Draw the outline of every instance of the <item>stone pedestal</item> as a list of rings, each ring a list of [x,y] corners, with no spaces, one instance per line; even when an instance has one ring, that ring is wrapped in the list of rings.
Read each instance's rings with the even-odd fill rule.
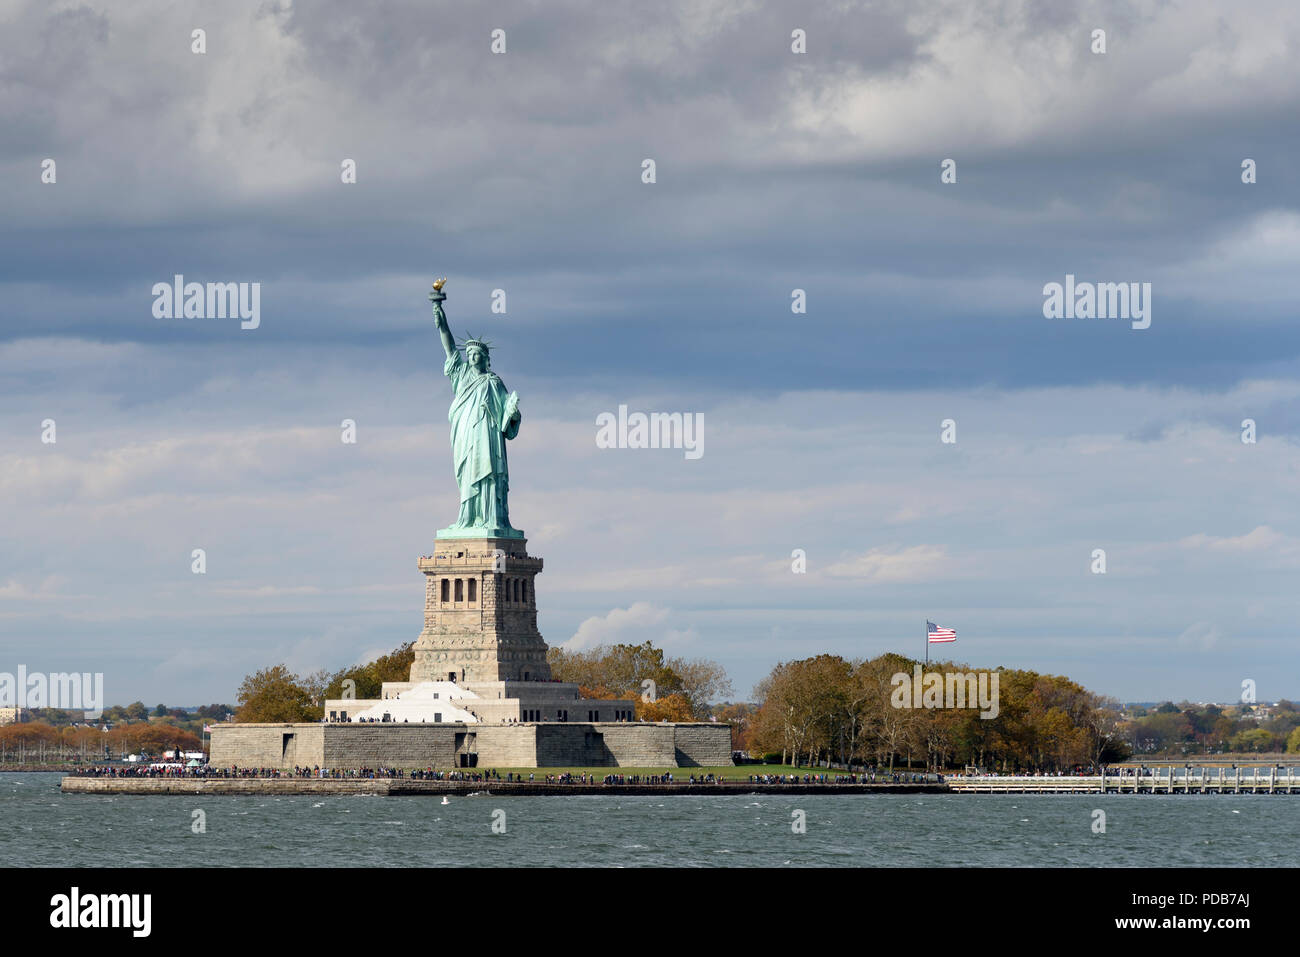
[[[524,538],[462,538],[438,537],[432,555],[420,558],[418,566],[426,577],[425,626],[415,644],[410,682],[449,681],[462,685],[506,681],[549,681],[551,672],[546,660],[547,647],[538,629],[534,583],[544,564],[540,558],[528,556]]]

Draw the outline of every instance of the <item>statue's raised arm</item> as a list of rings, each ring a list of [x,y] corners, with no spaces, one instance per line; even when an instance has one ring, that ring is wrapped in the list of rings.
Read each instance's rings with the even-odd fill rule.
[[[433,316],[447,357],[450,358],[457,352],[453,336],[450,332],[442,303],[447,297],[441,290],[447,279],[443,278],[434,282],[429,298],[433,307]]]

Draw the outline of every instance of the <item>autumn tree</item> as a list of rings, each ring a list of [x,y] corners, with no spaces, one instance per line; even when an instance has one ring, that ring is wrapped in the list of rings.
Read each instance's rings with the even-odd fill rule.
[[[754,717],[757,711],[757,705],[745,702],[727,702],[713,707],[711,714],[718,722],[730,725],[732,732],[732,751],[752,752],[751,731]]]
[[[836,678],[842,671],[839,665],[844,660],[825,654],[816,658],[780,663],[756,686],[754,694],[760,709],[754,723],[753,735],[758,746],[766,750],[781,750],[783,763],[796,763],[806,754],[811,762],[813,753],[822,748],[829,737],[828,715],[835,709]]]
[[[238,691],[236,721],[245,723],[258,722],[274,723],[289,722],[311,722],[319,720],[320,712],[313,702],[313,693],[299,677],[288,670],[285,665],[279,664],[245,677]]]
[[[707,719],[709,703],[732,693],[731,685],[721,665],[706,659],[667,658],[662,650],[648,641],[639,645],[619,644],[582,650],[570,650],[558,647],[548,648],[548,663],[553,677],[560,681],[576,683],[583,697],[602,699],[632,699],[637,702],[637,717],[652,720],[669,710],[683,716],[672,720],[690,721]],[[662,707],[648,707],[658,701],[679,696],[681,701]]]
[[[733,688],[724,668],[717,662],[702,658],[686,659],[677,657],[667,659],[667,668],[677,676],[678,692],[688,701],[690,712],[696,720],[708,717],[710,705],[733,694]]]
[[[44,762],[48,753],[52,755],[59,739],[59,731],[45,722],[25,722],[6,725],[0,728],[0,753],[7,761],[10,757],[20,763]]]
[[[346,688],[351,687],[352,696],[359,699],[376,699],[381,696],[383,682],[407,682],[414,659],[413,642],[407,642],[391,652],[364,664],[342,669],[330,675],[319,673],[306,683],[314,699],[318,698],[322,707],[325,699],[342,699]],[[346,686],[345,681],[353,681],[355,686]]]
[[[1117,703],[1097,696],[1068,678],[1003,668],[994,670],[998,683],[997,701],[949,707],[941,692],[939,706],[914,707],[912,701],[898,702],[894,695],[899,674],[913,678],[918,661],[896,654],[885,654],[869,660],[850,661],[827,655],[779,664],[754,690],[759,708],[750,721],[750,752],[782,752],[782,761],[817,763],[824,758],[844,765],[868,761],[892,771],[897,761],[921,757],[928,768],[940,768],[962,763],[1001,765],[1003,771],[1028,768],[1063,769],[1126,758]],[[931,661],[926,674],[983,675],[961,662]],[[1176,710],[1150,716],[1158,722],[1186,721]]]
[[[901,673],[911,675],[915,662],[911,659],[892,653],[861,663],[862,680],[871,692],[866,704],[865,725],[872,739],[872,748],[878,765],[887,763],[888,769],[892,771],[896,757],[907,749],[909,743],[915,738],[919,712],[911,708],[897,708],[893,706],[894,676]]]
[[[696,719],[689,700],[680,692],[650,701],[637,701],[636,713],[638,719],[648,721],[690,722]]]

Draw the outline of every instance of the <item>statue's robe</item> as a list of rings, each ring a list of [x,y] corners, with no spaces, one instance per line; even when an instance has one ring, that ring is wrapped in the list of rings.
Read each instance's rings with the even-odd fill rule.
[[[507,393],[499,377],[492,372],[478,373],[457,351],[447,358],[443,372],[450,380],[454,394],[449,413],[454,470],[460,493],[460,512],[454,528],[510,529],[508,510],[508,470],[506,441],[517,436],[520,420],[516,395]]]

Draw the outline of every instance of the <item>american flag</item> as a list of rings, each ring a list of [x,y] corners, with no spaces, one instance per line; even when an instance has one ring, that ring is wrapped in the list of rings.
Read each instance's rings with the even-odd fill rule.
[[[953,642],[956,638],[955,630],[941,627],[927,620],[927,635],[929,643]]]

